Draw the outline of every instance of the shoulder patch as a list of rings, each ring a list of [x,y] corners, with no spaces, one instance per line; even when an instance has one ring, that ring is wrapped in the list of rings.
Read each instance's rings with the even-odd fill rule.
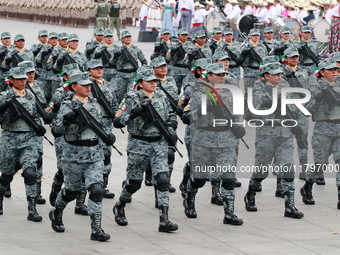
[[[122,114],[123,110],[121,109],[120,109],[116,112],[115,117],[120,117]]]

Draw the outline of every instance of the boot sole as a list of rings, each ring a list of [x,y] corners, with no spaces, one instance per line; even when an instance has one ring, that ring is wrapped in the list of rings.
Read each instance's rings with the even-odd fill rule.
[[[286,217],[288,217],[296,219],[300,219],[304,217],[303,213],[302,215],[293,215],[287,212],[285,212],[284,215]]]
[[[187,213],[186,210],[185,208],[185,210],[185,215],[189,218],[193,218],[191,219],[196,218],[197,218],[197,212],[196,215],[192,215]],[[184,209],[185,207],[185,200],[183,200],[183,203]]]
[[[159,232],[170,232],[178,230],[178,227],[176,228],[171,229],[167,230],[169,229],[164,229],[158,228]]]
[[[105,195],[102,197],[106,198],[111,199],[115,197],[115,195]]]
[[[50,211],[49,214],[49,218],[51,221],[51,226],[54,231],[58,233],[61,233],[65,231],[65,229],[61,230],[59,229],[55,229],[57,228],[53,227],[52,220],[52,211]]]
[[[89,215],[88,212],[80,212],[75,210],[75,212],[74,213],[78,215],[88,216]]]
[[[252,209],[247,207],[246,203],[247,205],[246,198],[244,198],[245,205],[245,209],[250,212],[257,212],[257,208]]]
[[[38,200],[37,199],[36,204],[45,204],[46,202],[46,200]]]
[[[120,226],[127,226],[128,224],[128,222],[123,222],[125,223],[120,222],[116,219],[117,217],[115,213],[115,206],[113,209],[113,213],[115,217],[115,222]]]
[[[224,219],[223,222],[224,224],[228,224],[232,225],[239,226],[243,224],[243,220],[242,222],[235,222],[231,221],[228,219]]]
[[[314,202],[309,202],[305,201],[304,196],[303,188],[300,189],[300,195],[301,193],[303,203],[307,205],[314,205],[315,204],[315,200]]]
[[[29,221],[38,222],[42,221],[42,217],[40,218],[36,218],[38,219],[30,218],[28,215],[27,220]]]
[[[103,242],[101,241],[106,241],[110,239],[110,236],[106,237],[103,237],[101,238],[91,234],[91,235],[90,239],[93,240]]]

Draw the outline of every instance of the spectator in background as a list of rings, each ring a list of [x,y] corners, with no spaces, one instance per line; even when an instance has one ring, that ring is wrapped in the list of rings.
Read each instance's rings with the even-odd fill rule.
[[[175,0],[164,0],[165,11],[163,17],[162,25],[162,29],[167,28],[170,30],[171,37],[176,37],[177,35],[174,30],[173,27],[173,19],[177,17],[176,8],[175,10],[176,2]]]
[[[119,16],[120,12],[120,4],[116,1],[118,0],[112,0],[111,5],[109,5],[109,10],[110,24],[110,28],[113,32],[115,26],[117,32],[118,40],[120,40],[120,20]]]
[[[186,31],[190,31],[191,29],[191,20],[194,16],[194,4],[193,0],[179,0],[178,10],[180,14],[181,18],[181,28],[184,28],[188,30]]]
[[[149,0],[149,8],[147,16],[147,21],[146,28],[149,28],[153,30],[151,31],[156,31],[162,28],[162,13],[161,4],[160,0]]]
[[[303,20],[307,26],[308,24],[308,22],[313,19],[315,19],[314,12],[314,11],[313,7],[309,5],[309,6],[304,8],[307,10],[308,16],[306,16]]]
[[[97,28],[101,28],[105,29],[107,25],[108,15],[109,11],[109,7],[107,3],[106,3],[102,0],[98,0],[98,4],[96,6],[94,10],[94,14],[96,18],[96,26]]]
[[[195,10],[193,20],[192,18],[192,22],[193,26],[191,31],[190,36],[194,35],[196,32],[202,30],[203,17],[202,16],[202,8],[205,8],[204,5],[203,5],[198,2],[196,2],[194,6],[195,6]]]
[[[145,31],[146,29],[147,18],[148,12],[148,1],[143,0],[143,3],[139,14],[140,26],[140,31]]]

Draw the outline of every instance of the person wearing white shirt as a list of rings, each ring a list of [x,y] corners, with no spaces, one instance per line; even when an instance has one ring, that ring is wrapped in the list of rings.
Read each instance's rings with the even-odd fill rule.
[[[268,9],[266,21],[268,24],[272,22],[270,21],[275,22],[277,19],[277,10],[275,6],[274,5],[274,0],[267,0],[268,4]]]
[[[252,10],[251,6],[248,1],[244,1],[243,4],[244,2],[244,7],[243,12],[242,10],[243,15],[247,15],[251,14]]]
[[[305,3],[306,2],[301,1],[303,2],[301,2],[298,4],[299,12],[297,19],[300,24],[300,26],[301,26],[305,25],[303,19],[308,16],[308,14],[307,10],[304,9]]]
[[[282,6],[279,1],[280,0],[274,0],[274,6],[276,9],[277,13],[277,17],[281,15],[282,15]]]
[[[190,36],[194,35],[195,33],[196,32],[202,30],[203,17],[202,16],[202,8],[204,8],[205,7],[198,2],[195,3],[195,8],[194,17],[192,18],[192,22],[193,26],[191,32],[190,31]]]
[[[232,7],[232,9],[230,13],[227,18],[228,20],[229,18],[229,21],[233,19],[233,18],[237,18],[241,16],[241,10],[238,4],[237,0],[230,0],[229,3],[231,3]]]
[[[180,14],[181,18],[181,28],[186,28],[189,32],[191,29],[191,21],[194,16],[194,4],[193,0],[179,0],[178,3],[178,10]]]
[[[326,16],[326,20],[331,24],[328,42],[329,43],[328,48],[328,54],[330,54],[334,52],[339,52],[340,50],[339,36],[340,32],[340,0],[337,0],[337,4],[330,10],[327,12]]]
[[[315,17],[318,17],[319,13],[319,10],[317,4],[318,4],[316,0],[310,0],[310,5],[313,7],[314,11],[313,12]]]
[[[230,13],[233,7],[229,2],[228,0],[224,0],[225,5],[224,9],[224,13],[228,16]]]
[[[261,1],[260,1],[256,4],[262,8],[260,8],[256,11],[258,12],[253,14],[255,15],[253,16],[257,17],[259,22],[263,23],[267,23],[267,10],[266,5],[267,7],[267,2]]]
[[[146,29],[147,18],[148,12],[148,7],[145,3],[144,0],[139,14],[140,26],[140,31],[145,31]]]

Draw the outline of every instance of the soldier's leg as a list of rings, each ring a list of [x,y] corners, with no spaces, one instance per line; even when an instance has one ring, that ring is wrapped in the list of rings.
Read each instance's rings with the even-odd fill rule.
[[[308,153],[308,148],[302,149],[298,148],[298,152],[300,167],[301,171],[299,174],[299,179],[305,180],[306,178],[307,165]],[[309,123],[309,119],[306,117],[305,117],[299,122],[299,126],[301,121],[301,126],[305,134],[308,138]],[[323,181],[324,183],[324,178]],[[322,181],[321,179],[320,181]]]
[[[311,205],[316,203],[312,195],[312,187],[318,178],[321,178],[323,175],[323,171],[327,166],[329,162],[329,157],[332,151],[332,137],[327,136],[314,133],[312,137],[312,144],[314,161],[315,163],[311,165],[306,175],[306,181],[304,186],[300,189],[300,193],[302,196],[302,201],[306,204]]]
[[[175,158],[175,154],[176,150],[172,147],[169,147],[168,152],[168,163],[170,180],[171,180],[171,176],[173,171]],[[172,193],[176,192],[176,191],[175,187],[172,186],[170,182],[169,184],[169,192]]]
[[[103,181],[103,187],[105,191],[104,194],[104,198],[114,198],[115,196],[115,194],[109,191],[107,187],[108,183],[109,175],[111,172],[112,167],[111,158],[112,148],[110,147],[105,147],[107,148],[103,148],[104,154],[105,159],[104,160]]]
[[[247,193],[244,198],[246,210],[249,211],[257,211],[257,207],[255,204],[255,197],[257,188],[261,185],[261,183],[268,175],[269,167],[275,154],[276,149],[278,145],[278,140],[276,137],[264,136],[256,135],[255,148],[256,151],[255,156],[255,168],[250,180]]]
[[[333,154],[333,158],[335,162],[335,163],[333,166],[332,172],[336,172],[336,184],[338,191],[338,198],[337,209],[340,209],[340,138],[338,137],[336,138],[334,138],[332,148]]]
[[[114,24],[117,31],[118,40],[120,40],[120,19],[118,18],[114,18]]]
[[[37,164],[36,182],[37,190],[37,198],[36,203],[39,204],[44,204],[46,203],[46,199],[44,199],[41,195],[42,176],[43,174],[43,153],[39,151],[38,153],[39,153]],[[41,138],[43,137],[39,137],[39,139]]]
[[[55,206],[55,202],[58,195],[64,182],[64,178],[62,166],[62,153],[63,149],[64,137],[57,137],[59,138],[55,138],[55,144],[54,142],[55,147],[55,151],[57,160],[57,172],[55,173],[52,185],[51,192],[49,198],[50,203],[53,207]]]
[[[183,169],[183,178],[179,188],[181,192],[182,197],[185,198],[186,196],[186,191],[187,183],[190,178],[190,125],[187,125],[185,131],[185,135],[184,140],[187,151],[188,158],[189,160],[185,165]]]
[[[114,18],[112,17],[110,17],[110,22],[108,23],[110,23],[109,27],[111,28],[109,29],[113,31],[114,25]]]
[[[213,178],[211,179],[210,179],[212,190],[211,203],[214,204],[219,205],[223,205],[223,199],[221,195],[221,179],[219,178]]]
[[[88,209],[86,205],[85,206],[85,201],[87,192],[87,188],[85,182],[85,178],[86,177],[82,176],[82,180],[80,190],[78,194],[76,199],[75,214],[84,215],[88,215]]]
[[[150,164],[150,157],[128,152],[127,172],[127,179],[123,186],[121,194],[118,201],[113,208],[113,212],[115,216],[115,220],[118,225],[124,226],[128,224],[127,220],[126,220],[124,208],[127,202],[131,200],[132,194],[139,190],[141,186],[143,179],[143,175],[145,170]]]

